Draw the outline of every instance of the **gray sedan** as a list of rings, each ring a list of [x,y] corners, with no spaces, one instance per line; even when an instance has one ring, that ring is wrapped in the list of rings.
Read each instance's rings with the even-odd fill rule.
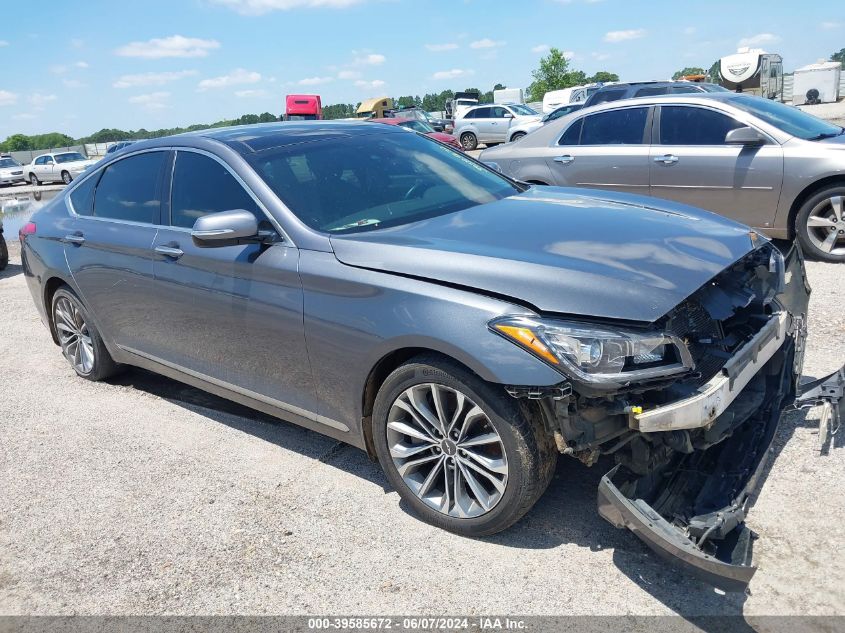
[[[524,186],[431,139],[393,126],[356,122],[307,122],[218,129],[141,142],[106,158],[42,208],[20,232],[24,275],[41,318],[74,371],[85,380],[104,380],[126,365],[145,368],[355,445],[378,461],[410,511],[437,526],[468,536],[484,536],[506,529],[531,509],[552,481],[559,452],[591,466],[603,455],[614,455],[618,464],[601,482],[599,512],[615,526],[625,527],[703,578],[728,590],[742,590],[751,578],[751,534],[742,521],[760,484],[781,411],[792,405],[800,372],[808,297],[797,248],[783,256],[769,241],[736,222],[667,202],[645,204],[641,197]]]
[[[613,102],[585,109],[543,127],[518,143],[485,150],[480,157],[515,179],[540,184],[587,187],[645,194],[697,206],[743,222],[775,238],[798,238],[807,253],[827,261],[845,262],[845,129],[790,106],[748,95],[717,93],[705,95],[674,95]]]

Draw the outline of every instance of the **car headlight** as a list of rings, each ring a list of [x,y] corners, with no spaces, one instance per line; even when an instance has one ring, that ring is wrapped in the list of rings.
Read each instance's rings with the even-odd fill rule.
[[[554,320],[505,317],[491,321],[489,325],[492,330],[531,352],[576,380],[597,385],[625,383],[669,376],[685,372],[693,368],[694,364],[686,345],[679,339],[671,334],[655,331],[639,331]]]

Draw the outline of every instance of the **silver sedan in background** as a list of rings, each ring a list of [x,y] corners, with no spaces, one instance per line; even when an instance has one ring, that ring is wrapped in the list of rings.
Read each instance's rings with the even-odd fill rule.
[[[542,127],[519,142],[485,150],[479,158],[512,178],[536,184],[610,189],[664,198],[700,207],[744,223],[774,238],[789,239],[797,237],[808,254],[826,261],[845,262],[845,129],[790,106],[746,94],[715,93],[703,95],[677,95],[617,101],[581,110]]]

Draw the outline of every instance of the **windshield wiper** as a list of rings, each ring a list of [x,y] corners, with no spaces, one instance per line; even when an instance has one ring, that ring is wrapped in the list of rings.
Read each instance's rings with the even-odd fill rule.
[[[806,140],[814,141],[827,139],[836,137],[845,133],[845,128],[843,128],[837,133],[823,133]]]
[[[339,231],[368,226],[372,226],[380,224],[382,220],[376,219],[364,219],[345,225],[328,229],[330,231]]]

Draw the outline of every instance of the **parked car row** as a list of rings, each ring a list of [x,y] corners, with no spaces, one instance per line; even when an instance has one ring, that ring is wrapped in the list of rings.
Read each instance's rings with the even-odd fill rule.
[[[845,129],[787,105],[749,95],[721,92],[708,94],[644,97],[586,107],[550,123],[518,142],[482,151],[480,158],[513,178],[530,183],[620,191],[653,196],[700,207],[739,221],[775,238],[798,238],[806,252],[824,261],[845,262]]]
[[[26,181],[30,182],[33,186],[53,182],[61,182],[69,184],[91,166],[97,163],[97,160],[89,159],[75,151],[49,153],[38,156],[28,165],[24,167],[24,176]]]

